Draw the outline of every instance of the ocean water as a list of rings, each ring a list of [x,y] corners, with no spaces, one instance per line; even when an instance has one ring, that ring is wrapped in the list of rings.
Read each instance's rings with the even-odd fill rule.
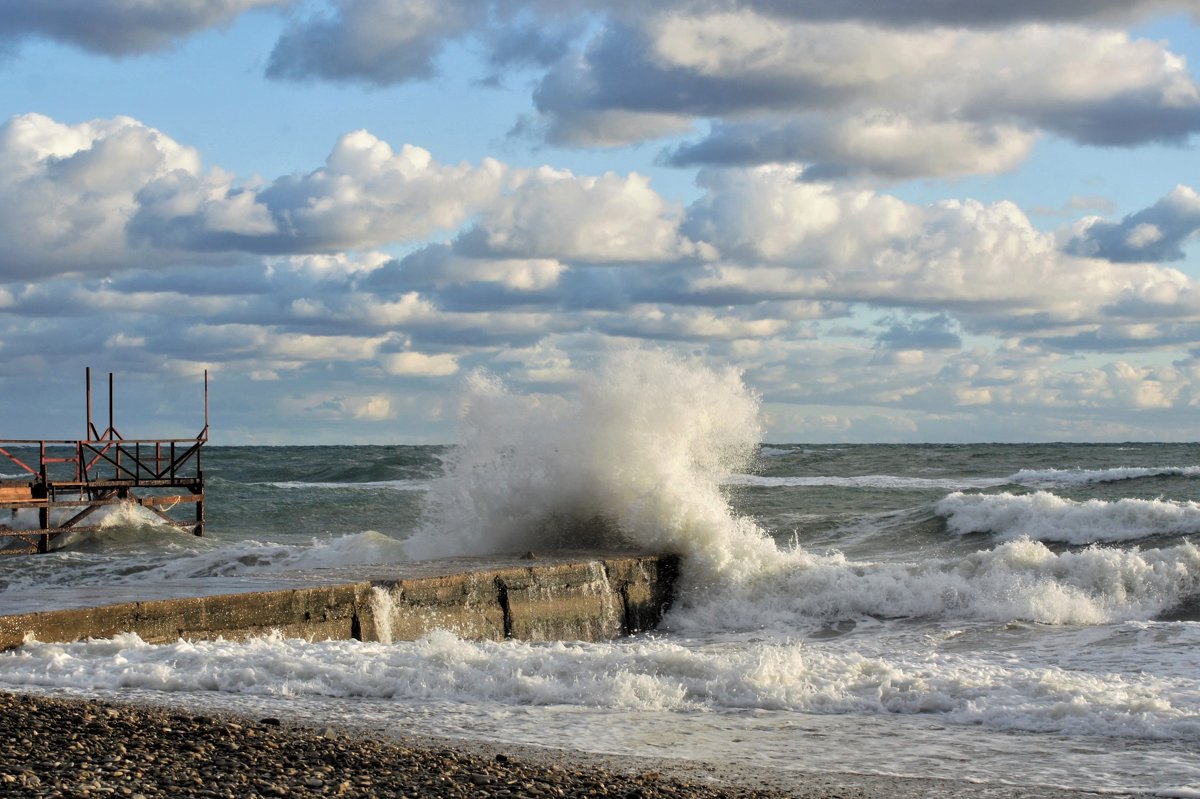
[[[268,637],[242,642],[147,644],[134,636],[72,644],[29,643],[0,657],[0,688],[111,697],[445,736],[736,764],[760,771],[820,771],[947,778],[989,784],[1056,786],[1186,797],[1200,792],[1200,503],[1200,444],[846,445],[762,444],[758,399],[735,374],[651,352],[615,356],[565,400],[518,394],[487,376],[474,376],[464,390],[460,440],[446,446],[206,448],[208,537],[199,539],[172,531],[127,508],[111,512],[101,533],[75,539],[48,556],[0,559],[0,612],[173,593],[245,590],[411,559],[494,552],[634,546],[683,554],[682,592],[659,631],[605,643],[470,642],[441,631],[413,643],[311,642]]]

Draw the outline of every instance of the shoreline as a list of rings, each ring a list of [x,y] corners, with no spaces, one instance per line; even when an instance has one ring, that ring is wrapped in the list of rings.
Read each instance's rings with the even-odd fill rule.
[[[1102,794],[1060,788],[852,774],[767,771],[697,761],[607,755],[479,740],[450,740],[418,736],[397,738],[357,728],[312,726],[275,718],[256,719],[227,713],[199,713],[182,707],[0,691],[0,795],[40,796],[209,797],[378,797],[624,797],[628,799],[783,799],[907,799],[969,795],[988,798],[1079,799]]]

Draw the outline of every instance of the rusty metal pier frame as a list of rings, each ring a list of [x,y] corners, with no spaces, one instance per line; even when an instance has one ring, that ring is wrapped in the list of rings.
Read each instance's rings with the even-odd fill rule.
[[[189,439],[125,439],[115,429],[113,417],[113,374],[108,375],[108,426],[101,432],[93,422],[91,368],[86,369],[86,437],[75,440],[0,440],[0,467],[12,463],[24,473],[16,478],[0,478],[0,510],[9,509],[14,520],[22,510],[37,510],[38,527],[17,527],[6,524],[0,514],[0,539],[7,538],[0,555],[50,551],[54,542],[67,533],[97,531],[100,526],[80,524],[101,507],[135,502],[175,528],[200,536],[204,534],[204,482],[200,451],[208,439],[208,373],[204,371],[204,427],[198,435]],[[179,504],[194,506],[194,519],[181,520],[168,513]]]

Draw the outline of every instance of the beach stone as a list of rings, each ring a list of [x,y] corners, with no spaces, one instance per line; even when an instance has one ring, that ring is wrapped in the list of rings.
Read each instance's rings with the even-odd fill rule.
[[[349,799],[471,797],[545,799],[549,797],[618,797],[625,799],[781,799],[792,794],[751,785],[710,784],[665,778],[657,772],[619,771],[564,758],[567,764],[515,760],[506,754],[391,742],[342,731],[332,740],[329,727],[306,728],[283,723],[163,712],[155,708],[0,692],[0,796],[127,797],[131,799],[240,799],[251,796],[308,798],[341,796]],[[840,791],[822,784],[802,799],[829,799],[836,793],[873,799],[910,799],[914,796]],[[80,734],[88,724],[102,721],[94,731]]]

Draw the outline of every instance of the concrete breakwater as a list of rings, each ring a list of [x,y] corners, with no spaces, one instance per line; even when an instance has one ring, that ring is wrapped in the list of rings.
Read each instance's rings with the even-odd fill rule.
[[[673,599],[680,560],[674,555],[637,555],[596,559],[561,559],[439,573],[435,561],[422,565],[423,575],[389,576],[334,584],[207,596],[157,599],[0,616],[0,650],[20,646],[28,636],[44,642],[67,642],[131,632],[152,643],[222,638],[237,639],[278,631],[285,636],[311,639],[354,639],[376,641],[413,640],[434,629],[446,629],[468,639],[603,640],[655,628]]]

